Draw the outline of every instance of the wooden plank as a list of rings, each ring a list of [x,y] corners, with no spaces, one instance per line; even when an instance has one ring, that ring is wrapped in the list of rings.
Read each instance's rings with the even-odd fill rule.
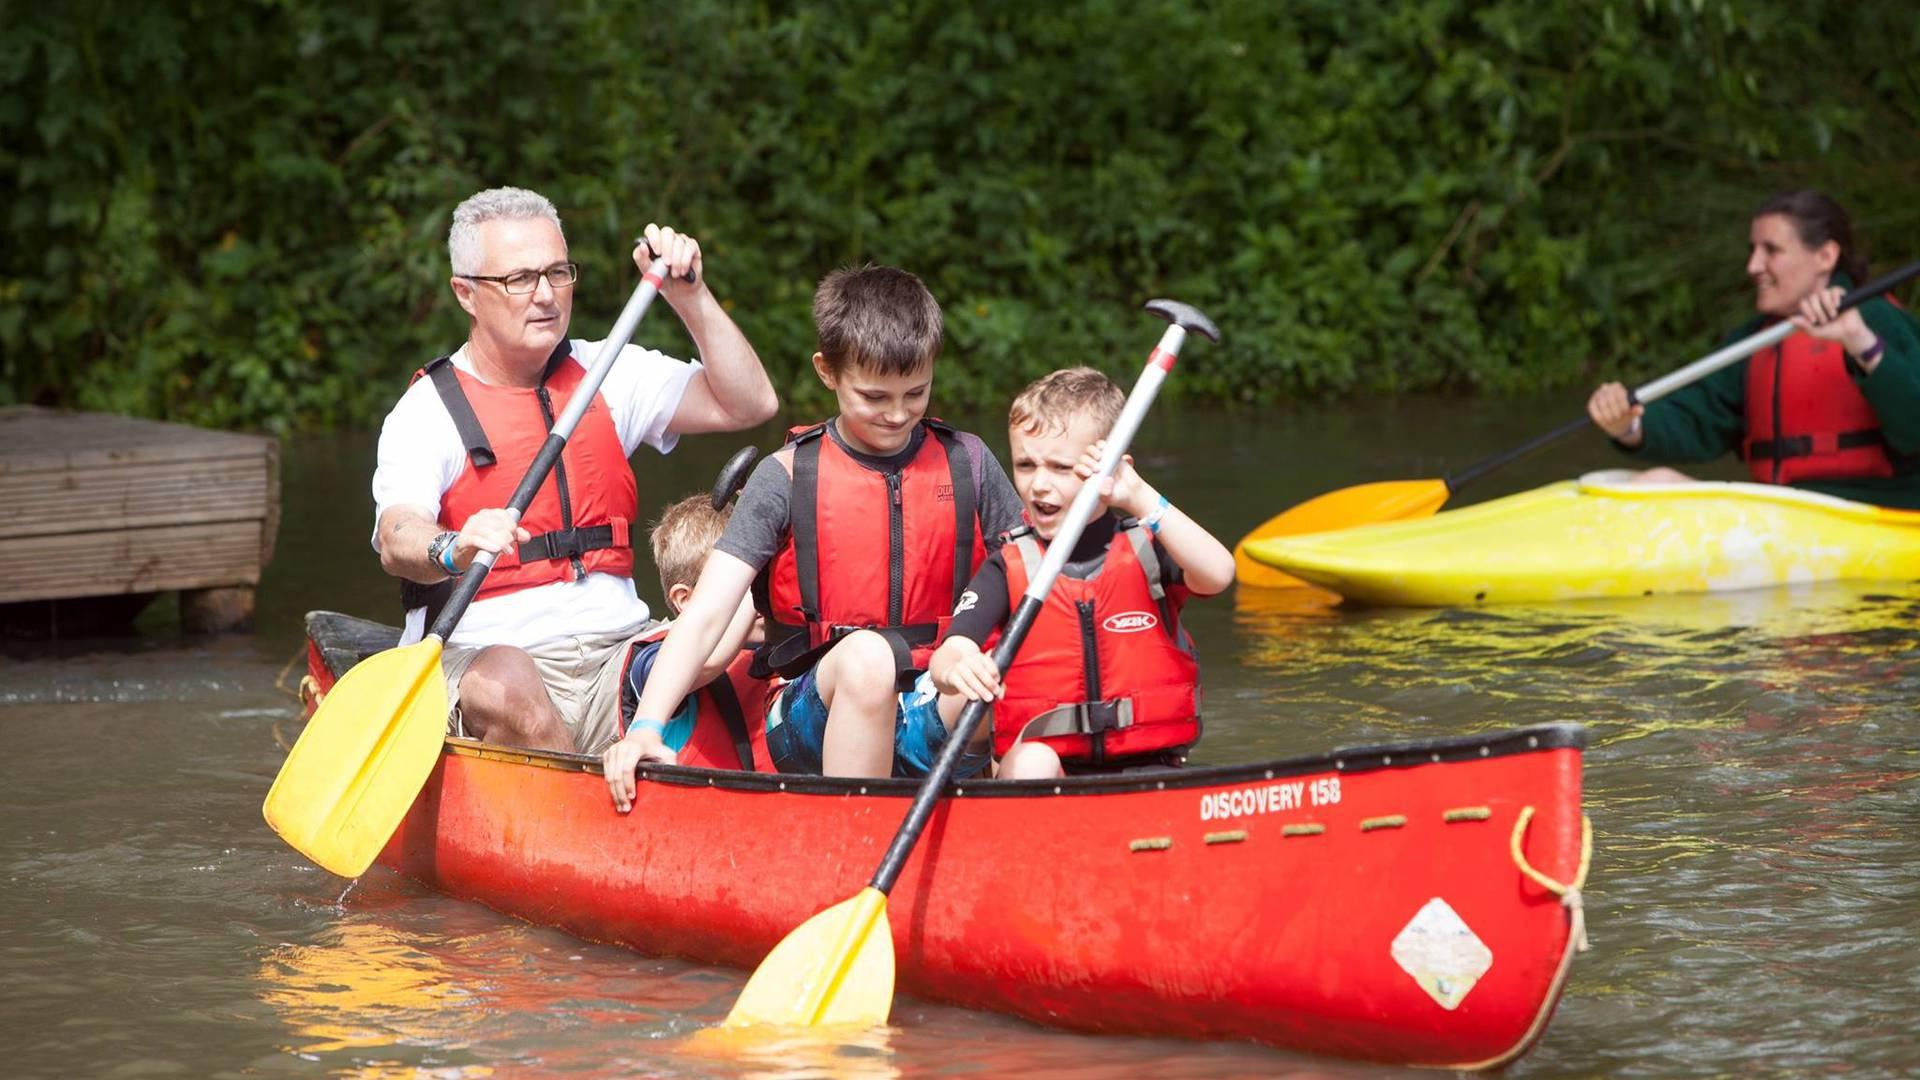
[[[146,462],[102,468],[16,473],[0,472],[0,539],[18,537],[237,520],[265,521],[272,509],[270,496],[277,483],[277,456],[255,454],[249,457],[196,461]]]
[[[267,445],[276,442],[270,436],[206,430],[189,426],[105,414],[68,412],[29,406],[0,407],[0,473],[91,469],[126,464],[265,455]]]
[[[236,585],[257,585],[260,578],[263,522],[252,521],[174,526],[141,530],[23,537],[0,540],[0,602]]]
[[[270,442],[266,464],[266,474],[268,483],[267,500],[267,512],[262,524],[262,542],[258,564],[263,568],[271,562],[274,552],[281,515],[281,465],[278,439]]]

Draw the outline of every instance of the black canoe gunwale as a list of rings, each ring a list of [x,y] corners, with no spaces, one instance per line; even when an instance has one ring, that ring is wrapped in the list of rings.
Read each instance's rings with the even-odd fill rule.
[[[1206,788],[1333,771],[1345,775],[1565,749],[1585,750],[1586,732],[1583,725],[1570,723],[1511,728],[1482,735],[1454,736],[1339,749],[1324,753],[1246,764],[1229,764],[1044,780],[969,780],[953,784],[954,797],[1022,797],[1066,795],[1106,795],[1149,791]],[[919,780],[883,778],[837,778],[642,764],[637,771],[639,778],[665,784],[743,791],[775,791],[842,796],[857,795],[912,797],[919,791]],[[396,645],[398,628],[332,612],[314,611],[306,615],[307,636],[336,680],[361,659]],[[600,758],[583,754],[497,746],[465,738],[447,737],[443,753],[600,775]]]

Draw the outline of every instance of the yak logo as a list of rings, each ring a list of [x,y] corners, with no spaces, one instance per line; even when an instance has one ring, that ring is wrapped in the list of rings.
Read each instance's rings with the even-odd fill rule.
[[[1158,625],[1157,617],[1152,613],[1144,611],[1132,611],[1114,614],[1103,621],[1104,629],[1117,633],[1131,633],[1149,630]]]
[[[952,613],[956,617],[963,613],[972,609],[977,605],[979,598],[977,593],[972,590],[966,590]]]

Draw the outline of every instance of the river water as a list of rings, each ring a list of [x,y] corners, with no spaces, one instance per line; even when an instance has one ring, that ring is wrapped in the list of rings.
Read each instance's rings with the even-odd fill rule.
[[[684,1035],[725,1015],[743,974],[656,960],[509,919],[376,869],[350,889],[282,845],[260,820],[259,804],[298,726],[292,686],[303,611],[319,607],[390,619],[393,594],[369,550],[371,435],[297,439],[285,446],[284,522],[253,635],[184,639],[164,602],[142,617],[139,639],[6,645],[0,660],[0,806],[0,1073],[12,1076],[856,1076],[981,1075],[1382,1077],[1404,1074],[1246,1046],[1078,1036],[909,999],[869,1045],[770,1048],[749,1061],[703,1057]],[[1565,721],[1587,724],[1586,797],[1597,835],[1587,906],[1593,949],[1577,959],[1558,1015],[1512,1076],[1910,1075],[1920,1071],[1920,728],[1920,586],[1885,582],[1709,597],[1448,611],[1349,611],[1230,595],[1189,609],[1208,688],[1208,735],[1197,758],[1213,762],[1320,752],[1341,745]],[[1364,480],[1434,476],[1524,439],[1577,405],[1425,402],[1260,414],[1163,410],[1150,417],[1135,450],[1141,471],[1229,542],[1272,513],[1317,492]],[[704,438],[638,461],[651,500],[705,487],[737,439]],[[1481,482],[1483,498],[1615,462],[1597,440],[1576,440]]]

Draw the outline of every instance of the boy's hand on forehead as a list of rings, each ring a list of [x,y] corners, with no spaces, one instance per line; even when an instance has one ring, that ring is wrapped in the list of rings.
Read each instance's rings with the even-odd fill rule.
[[[1103,481],[1099,492],[1104,506],[1113,507],[1135,518],[1144,518],[1156,508],[1159,496],[1157,492],[1140,477],[1133,467],[1133,458],[1129,454],[1123,456],[1113,475]],[[1075,467],[1075,474],[1083,481],[1090,479],[1097,473],[1105,450],[1105,439],[1100,439],[1088,446]]]

